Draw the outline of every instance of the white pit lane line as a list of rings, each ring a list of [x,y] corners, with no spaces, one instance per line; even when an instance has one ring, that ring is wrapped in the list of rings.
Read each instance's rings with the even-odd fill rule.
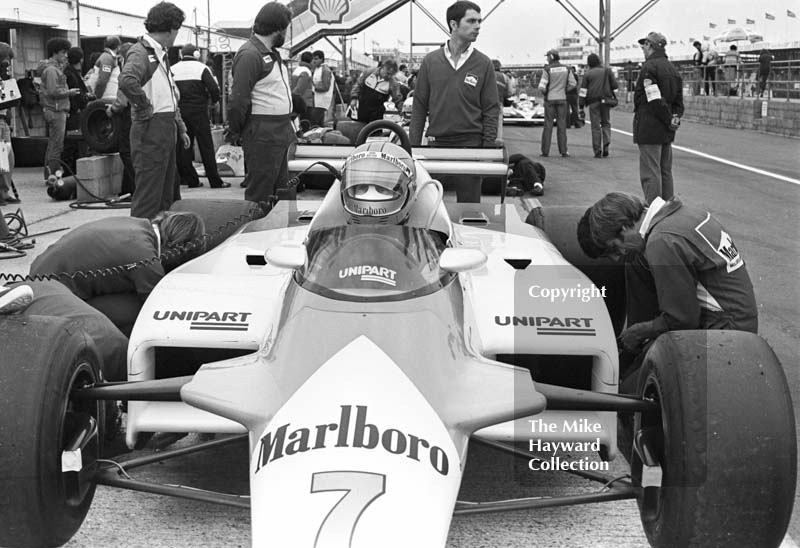
[[[758,174],[800,186],[800,180],[752,167],[715,156],[684,147],[678,146],[673,144],[672,148],[678,150],[692,154],[728,165],[734,167]],[[632,137],[632,133],[613,128],[612,131]]]

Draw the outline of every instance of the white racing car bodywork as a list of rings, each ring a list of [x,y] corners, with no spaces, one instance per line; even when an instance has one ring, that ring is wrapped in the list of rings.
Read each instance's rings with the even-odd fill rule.
[[[494,360],[507,355],[585,355],[591,364],[591,391],[617,392],[617,356],[613,329],[603,301],[553,302],[526,297],[529,286],[592,285],[582,273],[565,261],[541,231],[525,223],[521,205],[438,204],[432,187],[421,193],[406,227],[341,224],[337,180],[323,202],[280,202],[266,218],[249,224],[223,244],[166,276],[146,301],[129,341],[129,381],[162,378],[171,364],[156,364],[161,348],[227,349],[235,357],[204,364],[181,391],[181,402],[129,402],[126,441],[132,447],[142,432],[249,433],[253,546],[441,546],[445,544],[471,436],[504,441],[530,439],[528,418],[537,414],[561,425],[581,416],[601,425],[600,432],[559,431],[537,436],[543,440],[600,441],[606,459],[616,452],[616,413],[549,412],[527,370]],[[433,270],[445,248],[479,250],[487,257],[483,266],[459,273]],[[306,245],[309,263],[298,272],[263,263],[266,250],[288,245]],[[420,288],[402,294],[399,286],[419,273],[426,277]],[[315,268],[318,277],[344,283],[341,294],[310,278]],[[415,527],[385,529],[401,516]],[[361,260],[373,249],[388,251],[384,258]],[[519,271],[508,260],[530,259],[530,267]],[[431,178],[422,161],[417,161],[417,179]],[[404,266],[421,256],[421,270]],[[337,243],[328,247],[316,243],[327,236]]]
[[[524,124],[528,125],[539,124],[543,124],[545,116],[544,106],[535,102],[535,100],[529,98],[523,94],[520,97],[511,97],[512,105],[503,107],[503,124]]]

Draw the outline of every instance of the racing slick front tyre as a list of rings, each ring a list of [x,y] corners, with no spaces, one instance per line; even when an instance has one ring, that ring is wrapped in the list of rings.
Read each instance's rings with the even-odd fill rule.
[[[96,485],[92,479],[102,442],[104,422],[103,403],[96,400],[77,401],[69,396],[73,389],[101,381],[100,362],[92,341],[75,322],[56,317],[13,315],[0,317],[0,335],[3,372],[0,382],[0,525],[0,546],[27,547],[58,546],[67,542],[80,527],[93,499]]]
[[[638,394],[657,403],[659,412],[647,414],[636,413],[633,430],[638,441],[630,459],[633,484],[643,488],[638,500],[643,527],[651,545],[657,548],[776,547],[782,543],[791,515],[796,482],[796,440],[794,416],[790,393],[782,367],[768,344],[755,334],[736,331],[669,331],[659,337],[647,352],[639,375]]]

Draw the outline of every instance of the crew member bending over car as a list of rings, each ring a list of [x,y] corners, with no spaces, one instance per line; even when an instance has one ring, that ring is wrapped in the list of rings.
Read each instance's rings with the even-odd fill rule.
[[[657,196],[647,208],[641,199],[629,194],[614,192],[608,194],[588,209],[578,225],[578,239],[583,250],[590,257],[608,256],[625,258],[628,309],[627,326],[620,337],[623,345],[628,352],[636,352],[647,340],[654,340],[665,331],[696,329],[729,329],[758,333],[758,313],[752,284],[743,259],[732,238],[722,225],[707,212],[685,206],[676,197],[666,201]]]
[[[205,225],[197,214],[188,212],[160,212],[153,221],[134,217],[111,217],[87,223],[69,232],[35,259],[30,270],[31,276],[67,273],[57,279],[81,299],[105,314],[125,335],[129,335],[143,302],[167,271],[203,252]],[[192,241],[196,245],[181,248]]]

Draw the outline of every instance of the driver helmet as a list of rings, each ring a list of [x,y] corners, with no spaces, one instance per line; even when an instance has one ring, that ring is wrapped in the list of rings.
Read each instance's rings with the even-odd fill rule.
[[[401,224],[407,217],[416,192],[416,173],[413,159],[409,153],[398,145],[385,141],[372,141],[357,147],[347,159],[342,172],[341,191],[342,202],[345,210],[350,216],[349,222],[357,224]]]

